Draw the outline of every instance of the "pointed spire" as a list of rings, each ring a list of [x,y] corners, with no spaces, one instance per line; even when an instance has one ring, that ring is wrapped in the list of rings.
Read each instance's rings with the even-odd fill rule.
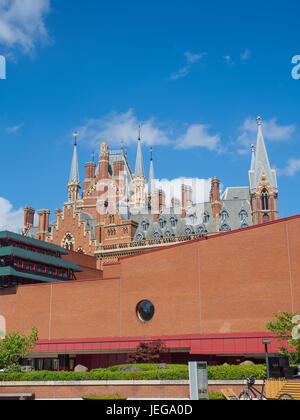
[[[263,171],[275,192],[277,190],[276,171],[273,169],[271,169],[263,135],[262,130],[262,119],[258,116],[257,121],[258,129],[256,151],[254,155],[254,148],[251,147],[252,153],[251,170],[249,171],[250,189],[252,192],[255,191],[261,179]]]
[[[154,182],[155,178],[154,173],[154,167],[153,163],[152,148],[150,150],[150,163],[149,180],[148,179],[149,187],[149,192],[152,193],[154,186]]]
[[[73,135],[75,139],[74,142],[74,149],[72,161],[71,169],[70,173],[69,182],[79,182],[79,173],[78,166],[77,147],[77,138],[78,134],[76,131]]]
[[[135,171],[135,176],[142,177],[144,177],[144,169],[142,153],[141,144],[141,126],[139,126],[139,134],[138,143],[136,160]]]
[[[253,143],[251,146],[251,157],[252,155],[251,162],[251,170],[254,170],[255,168],[255,147]]]

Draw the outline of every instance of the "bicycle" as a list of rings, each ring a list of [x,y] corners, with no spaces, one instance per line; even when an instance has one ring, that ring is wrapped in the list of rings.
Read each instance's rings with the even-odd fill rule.
[[[247,388],[241,391],[239,395],[239,400],[251,400],[255,399],[262,400],[274,400],[277,398],[270,398],[266,397],[265,392],[264,394],[265,386],[265,382],[266,378],[264,378],[261,390],[258,389],[254,386],[255,384],[254,374],[249,376],[243,376],[246,378],[247,384]],[[276,399],[281,400],[294,400],[293,396],[287,393],[283,393]]]

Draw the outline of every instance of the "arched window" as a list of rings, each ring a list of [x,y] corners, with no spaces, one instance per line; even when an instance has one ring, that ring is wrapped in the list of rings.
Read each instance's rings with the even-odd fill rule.
[[[203,223],[208,223],[209,221],[209,215],[207,211],[206,210],[203,214]]]
[[[261,195],[262,204],[262,208],[263,210],[267,210],[269,209],[269,205],[268,194],[267,190],[264,188],[262,191],[262,197]]]
[[[62,247],[68,250],[69,250],[73,251],[75,248],[75,241],[72,235],[70,234],[66,234],[62,244]]]
[[[142,223],[142,227],[143,231],[147,231],[149,227],[149,222],[147,220],[143,220]]]
[[[194,233],[192,227],[190,226],[186,226],[184,230],[184,234],[186,235],[190,235]]]
[[[206,231],[206,230],[205,226],[201,225],[197,227],[196,232],[200,234],[205,233]]]
[[[177,223],[177,221],[175,217],[173,215],[170,219],[170,223],[171,227],[176,227]]]
[[[165,237],[169,237],[174,236],[170,230],[167,230],[164,235]]]
[[[164,228],[166,224],[166,223],[165,219],[161,217],[161,219],[160,217],[158,221],[160,228]]]
[[[192,214],[191,214],[188,216],[191,224],[194,225],[197,219],[196,214],[194,213]]]
[[[243,223],[247,220],[248,216],[248,213],[243,209],[242,209],[239,214],[241,223]]]
[[[223,223],[227,221],[229,217],[229,215],[227,211],[225,210],[223,210],[220,215],[221,217],[221,223]]]
[[[225,223],[220,227],[220,230],[221,232],[230,231],[231,229],[229,225]]]
[[[136,240],[139,241],[143,241],[144,240],[144,236],[140,231],[136,236]]]
[[[152,237],[155,239],[159,239],[161,235],[160,234],[158,231],[154,231]]]

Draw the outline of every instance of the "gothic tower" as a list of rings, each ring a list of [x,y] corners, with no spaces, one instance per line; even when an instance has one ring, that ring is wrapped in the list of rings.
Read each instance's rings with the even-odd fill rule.
[[[253,224],[259,224],[278,219],[278,192],[276,174],[275,169],[271,169],[262,132],[262,121],[260,117],[257,118],[258,130],[256,150],[252,144],[251,148],[252,152],[251,168],[249,172],[249,182],[251,202]]]
[[[137,208],[145,208],[146,202],[145,190],[146,178],[144,172],[144,167],[142,154],[141,143],[141,139],[139,134],[138,143],[136,161],[134,177],[133,178],[134,188],[135,190],[133,206]]]
[[[74,202],[78,200],[79,198],[79,193],[81,188],[80,184],[79,175],[78,165],[77,148],[77,133],[74,133],[74,139],[75,137],[74,145],[74,149],[71,167],[70,175],[68,185],[68,201],[70,202]]]

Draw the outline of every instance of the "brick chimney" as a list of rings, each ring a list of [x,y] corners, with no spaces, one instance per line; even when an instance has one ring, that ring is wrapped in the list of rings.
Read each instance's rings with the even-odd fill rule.
[[[95,178],[95,172],[96,166],[95,162],[87,162],[85,165],[85,180],[89,180],[89,181]]]
[[[222,205],[220,197],[220,182],[218,178],[214,177],[211,182],[210,201],[211,201],[212,211],[213,216],[214,220],[217,220],[221,211],[222,207]]]
[[[154,215],[153,220],[156,222],[159,218],[159,217],[165,206],[165,194],[163,190],[161,189],[155,189],[152,195],[152,210]]]
[[[38,213],[39,218],[38,227],[37,239],[41,240],[45,240],[47,234],[49,230],[49,220],[50,210],[39,210]]]
[[[30,207],[25,207],[24,210],[24,228],[28,228],[33,226],[34,225],[34,221],[35,209],[34,209]]]
[[[182,218],[186,217],[186,210],[190,207],[191,207],[193,203],[192,200],[192,186],[182,185],[181,189],[182,195],[182,201],[181,203],[182,207],[182,211],[181,216]]]

